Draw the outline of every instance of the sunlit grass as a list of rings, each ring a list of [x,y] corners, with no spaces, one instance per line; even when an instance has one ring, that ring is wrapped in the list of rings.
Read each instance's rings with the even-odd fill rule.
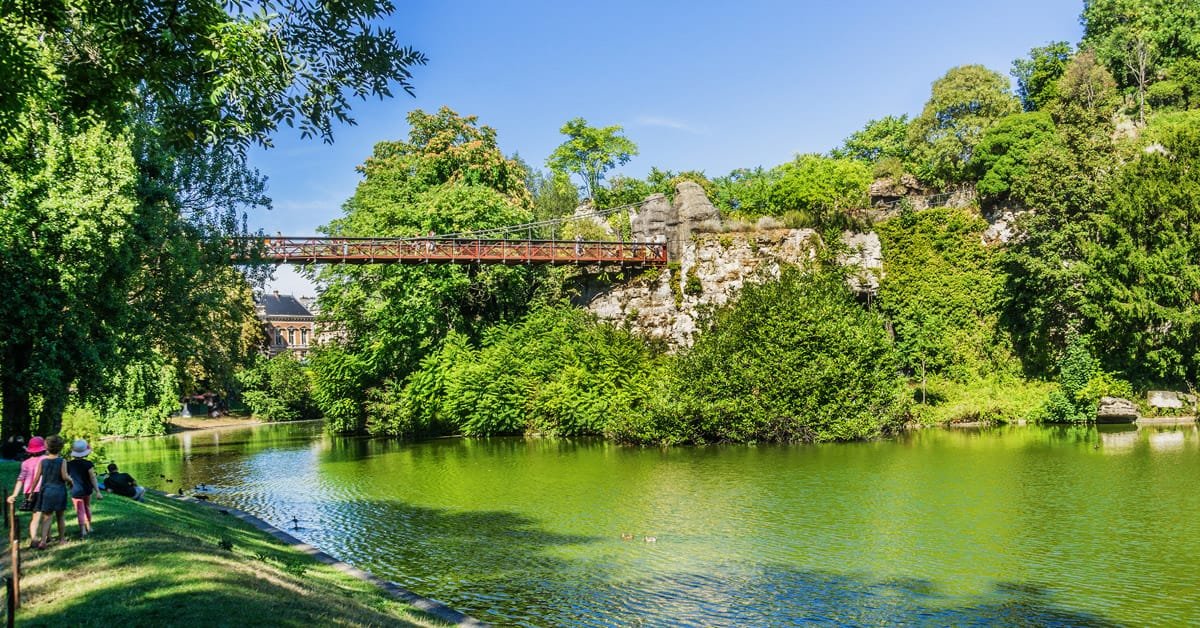
[[[94,505],[94,533],[88,541],[79,541],[72,510],[67,512],[69,542],[43,551],[23,550],[22,607],[17,614],[18,626],[52,625],[141,626],[178,625],[198,626],[253,625],[298,626],[377,625],[442,625],[368,583],[344,574],[215,509],[149,495],[145,504],[112,495]],[[18,468],[15,463],[0,463],[0,482],[11,487]],[[27,535],[29,515],[22,512],[21,530]]]
[[[1054,385],[1047,382],[1010,377],[990,377],[964,382],[959,382],[938,376],[929,376],[925,393],[925,403],[921,404],[922,396],[921,383],[919,379],[909,383],[914,397],[913,413],[921,424],[939,424],[980,421],[1003,423],[1009,423],[1021,420],[1033,420],[1038,409],[1042,406]]]

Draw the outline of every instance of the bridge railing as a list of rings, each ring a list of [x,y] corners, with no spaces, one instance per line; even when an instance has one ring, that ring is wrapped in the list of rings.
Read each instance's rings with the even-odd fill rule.
[[[315,263],[472,263],[503,264],[530,263],[570,264],[577,263],[611,263],[627,265],[665,265],[667,261],[666,244],[657,242],[585,241],[563,240],[497,240],[493,239],[428,237],[418,238],[306,238],[266,237],[245,242],[244,253],[234,257],[236,262]]]

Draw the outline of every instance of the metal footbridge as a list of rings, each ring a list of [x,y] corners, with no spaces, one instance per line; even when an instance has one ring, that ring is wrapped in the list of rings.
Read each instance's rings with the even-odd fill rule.
[[[665,266],[668,262],[667,244],[663,235],[652,241],[622,241],[618,235],[612,240],[559,239],[565,225],[588,222],[603,230],[608,217],[620,212],[633,212],[643,203],[638,203],[561,218],[493,229],[440,235],[405,237],[289,237],[281,235],[241,238],[239,252],[233,256],[234,263],[317,264],[401,264],[528,265],[599,265],[635,268]]]

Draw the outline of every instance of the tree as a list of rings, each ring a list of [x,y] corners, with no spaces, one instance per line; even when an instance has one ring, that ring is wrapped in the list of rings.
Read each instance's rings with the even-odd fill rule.
[[[280,124],[299,126],[303,135],[331,140],[332,124],[349,121],[349,98],[388,94],[395,84],[409,91],[409,67],[425,62],[423,55],[396,45],[394,33],[373,23],[393,10],[387,2],[368,1],[332,6],[285,0],[257,3],[253,9],[198,0],[193,2],[80,3],[11,1],[0,6],[0,77],[10,86],[0,98],[0,223],[7,229],[0,242],[6,277],[0,290],[0,403],[4,411],[3,436],[31,432],[31,409],[40,406],[39,431],[55,432],[70,390],[81,399],[102,399],[121,388],[126,365],[170,363],[177,374],[203,372],[218,365],[215,354],[204,354],[195,370],[186,367],[197,344],[248,317],[242,300],[234,301],[235,316],[214,316],[242,279],[228,270],[230,236],[246,233],[240,210],[265,203],[260,176],[246,165],[244,148],[254,143],[267,145]]]
[[[1026,58],[1014,60],[1010,74],[1017,80],[1017,94],[1025,111],[1029,112],[1042,110],[1056,95],[1056,85],[1072,56],[1072,46],[1067,42],[1051,42],[1045,46],[1032,48]]]
[[[897,375],[900,360],[884,326],[882,317],[857,305],[840,273],[784,268],[778,282],[747,286],[736,301],[719,310],[691,349],[681,355],[677,366],[678,398],[694,439],[703,442],[777,441],[782,442],[847,440],[871,437],[897,426],[903,413],[903,386]]]
[[[905,162],[909,157],[909,148],[907,142],[907,135],[910,122],[907,115],[887,116],[869,121],[861,130],[855,132],[845,139],[842,146],[830,151],[830,156],[837,158],[848,158],[873,163],[885,158],[894,158]]]
[[[1119,172],[1112,198],[1098,219],[1099,237],[1085,249],[1088,271],[1082,308],[1094,345],[1105,366],[1142,385],[1180,386],[1196,382],[1200,372],[1200,287],[1200,173],[1195,166],[1200,160],[1200,114],[1181,115],[1153,133],[1160,149],[1142,153]]]
[[[926,104],[921,115],[913,121],[909,129],[908,142],[921,179],[937,183],[950,183],[964,181],[974,148],[986,130],[1002,118],[1021,110],[1018,101],[1008,90],[1008,79],[980,65],[954,67],[932,85],[931,99]]]
[[[1200,30],[1200,7],[1193,0],[1087,0],[1081,18],[1084,28],[1084,35],[1081,47],[1092,49],[1123,86],[1133,88],[1137,93],[1139,120],[1145,122],[1145,100],[1149,87],[1162,67],[1169,67],[1179,60],[1200,57],[1200,37],[1195,36]]]
[[[1050,115],[1043,110],[1007,116],[985,132],[975,149],[972,165],[977,180],[976,189],[980,196],[987,201],[1001,201],[1009,199],[1014,185],[1022,186],[1030,176],[1029,167],[1032,155],[1044,146],[1059,141]],[[1015,198],[1019,202],[1025,199]]]
[[[560,131],[568,140],[555,149],[547,161],[547,165],[552,171],[574,174],[581,179],[586,196],[593,199],[597,198],[604,175],[617,166],[627,164],[638,152],[637,146],[621,134],[622,126],[590,127],[583,118],[575,118],[564,124]]]
[[[772,212],[770,195],[780,176],[780,169],[776,168],[767,170],[760,166],[752,169],[743,168],[732,170],[728,176],[714,178],[713,182],[715,189],[712,199],[715,205],[723,211],[741,213],[748,217],[755,217]]]
[[[997,251],[983,244],[981,236],[988,225],[975,210],[968,208],[937,207],[919,211],[908,211],[877,225],[882,247],[884,265],[879,294],[879,308],[891,321],[903,364],[910,372],[943,374],[958,381],[1002,369],[1009,357],[996,350],[998,305],[1004,285],[1004,277],[997,265]]]
[[[303,135],[331,140],[334,122],[351,123],[349,99],[390,95],[393,84],[411,93],[411,66],[425,64],[422,53],[398,45],[394,30],[374,24],[395,10],[387,0],[315,5],[301,0],[265,0],[250,7],[207,0],[142,0],[130,3],[16,0],[0,8],[6,43],[0,50],[0,76],[17,78],[19,87],[0,101],[0,123],[28,110],[31,100],[18,95],[51,95],[65,111],[113,122],[128,120],[132,109],[153,112],[155,126],[168,144],[178,146],[260,143],[267,145],[280,124],[299,127]]]
[[[779,179],[769,193],[773,212],[777,215],[791,211],[800,212],[809,226],[843,228],[848,226],[854,221],[849,210],[866,208],[868,200],[867,194],[872,178],[869,167],[857,160],[830,158],[814,154],[800,155],[794,160],[779,167]]]
[[[488,326],[522,316],[535,288],[534,271],[523,267],[464,268],[456,266],[327,266],[314,276],[325,286],[319,298],[323,318],[345,331],[346,343],[330,359],[314,362],[315,396],[324,414],[338,413],[329,423],[331,429],[353,431],[364,429],[367,418],[365,389],[383,386],[388,380],[402,381],[453,331],[477,340]],[[360,169],[364,177],[344,207],[344,215],[322,228],[326,233],[344,236],[416,236],[501,228],[532,221],[532,200],[525,186],[526,170],[515,160],[504,157],[497,146],[495,130],[479,124],[474,116],[460,116],[445,107],[435,114],[416,111],[409,115],[410,133],[406,141],[380,142]],[[322,381],[327,375],[337,377],[328,385]]]

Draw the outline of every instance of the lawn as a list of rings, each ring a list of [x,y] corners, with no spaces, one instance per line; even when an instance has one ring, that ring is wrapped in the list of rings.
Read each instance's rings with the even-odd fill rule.
[[[200,626],[332,626],[347,625],[426,626],[445,625],[400,602],[373,585],[340,572],[216,509],[149,494],[144,504],[112,495],[93,505],[94,533],[87,541],[80,541],[72,509],[67,511],[69,541],[42,551],[23,549],[22,607],[16,615],[18,625],[156,626],[173,625]],[[0,481],[10,491],[18,469],[17,463],[1,462]],[[22,513],[22,548],[27,547],[29,513]]]

